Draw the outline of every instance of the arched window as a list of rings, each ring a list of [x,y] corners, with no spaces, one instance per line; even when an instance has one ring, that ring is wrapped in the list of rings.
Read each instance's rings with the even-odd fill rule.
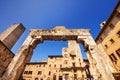
[[[51,67],[51,64],[48,66]]]
[[[36,76],[35,80],[39,80]]]
[[[56,64],[53,66],[56,67]]]

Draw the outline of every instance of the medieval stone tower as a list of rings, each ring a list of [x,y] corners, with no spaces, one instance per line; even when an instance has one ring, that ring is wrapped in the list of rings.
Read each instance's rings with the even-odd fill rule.
[[[11,25],[9,28],[0,35],[0,39],[10,50],[12,48],[22,34],[25,30],[25,28],[22,24],[18,23]]]

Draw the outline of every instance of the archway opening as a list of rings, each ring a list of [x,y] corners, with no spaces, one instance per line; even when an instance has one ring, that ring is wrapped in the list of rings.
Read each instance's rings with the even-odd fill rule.
[[[84,46],[83,44],[79,44],[81,51],[83,59],[88,59],[87,54],[86,56],[87,52],[86,54]]]
[[[30,62],[40,62],[46,60],[47,60],[49,54],[50,55],[62,55],[62,48],[64,47],[68,47],[68,45],[67,41],[44,41],[44,42],[37,45],[33,52],[32,58],[31,58]]]
[[[30,62],[41,62],[42,61],[47,60],[49,54],[50,55],[62,55],[62,48],[65,48],[63,47],[67,48],[68,46],[68,41],[51,41],[47,40],[42,43],[38,44],[34,50],[33,49],[33,54],[31,58]],[[84,44],[79,44],[79,47],[81,51],[83,59],[88,59],[85,51]]]

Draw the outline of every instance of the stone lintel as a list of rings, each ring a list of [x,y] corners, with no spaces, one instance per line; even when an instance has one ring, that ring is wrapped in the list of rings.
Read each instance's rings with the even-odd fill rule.
[[[86,35],[90,35],[89,30],[90,29],[71,29],[67,30],[69,29],[63,30],[53,30],[55,29],[49,30],[35,29],[31,29],[30,32],[31,32],[31,36],[63,36],[63,35],[67,36],[71,36],[74,35],[72,36]]]
[[[90,36],[89,29],[76,29],[66,30],[68,29],[62,30],[64,29],[60,30],[58,29],[46,30],[36,29],[32,29],[31,28],[30,33],[31,31],[30,36],[34,38],[34,37],[41,36],[42,36],[42,39],[45,40],[77,40],[77,36]]]

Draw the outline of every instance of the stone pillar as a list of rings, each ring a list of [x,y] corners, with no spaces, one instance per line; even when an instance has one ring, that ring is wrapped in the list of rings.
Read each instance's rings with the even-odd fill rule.
[[[37,43],[35,42],[39,42],[37,41],[42,42],[42,40],[41,36],[36,38],[33,38],[29,35],[25,41],[22,46],[19,50],[16,55],[11,62],[3,76],[0,80],[18,80],[20,76],[20,75],[24,68],[24,64],[28,61],[30,60],[31,56],[29,55],[32,55],[32,52],[35,47]]]
[[[96,71],[101,74],[99,75],[100,74],[95,74],[99,76],[97,77],[98,79],[107,80],[112,79],[110,80],[115,80],[107,64],[104,59],[100,54],[100,52],[99,48],[96,44],[93,38],[89,35],[90,36],[78,36],[78,41],[79,43],[81,39],[84,40],[84,44],[87,44],[87,48],[89,53],[89,55],[93,56],[91,58],[91,60],[89,60],[90,64],[90,66],[94,66]],[[92,64],[94,65],[91,65]]]
[[[107,54],[104,49],[102,45],[103,44],[98,44],[97,47],[98,45],[100,52],[101,50],[100,54],[105,60],[108,66],[112,72],[115,72],[116,70],[114,67],[113,63],[112,62]]]
[[[22,24],[18,23],[11,25],[9,28],[0,35],[0,39],[10,50],[12,48],[22,34],[25,30],[25,28]]]
[[[63,75],[62,78],[62,80],[65,80],[65,75]]]
[[[56,80],[59,80],[59,75],[57,73],[56,78]]]
[[[96,62],[94,58],[92,56],[89,51],[86,51],[86,54],[88,58],[90,66],[89,67],[91,75],[91,79],[93,76],[94,79],[98,79],[99,72],[96,66],[95,67]]]

